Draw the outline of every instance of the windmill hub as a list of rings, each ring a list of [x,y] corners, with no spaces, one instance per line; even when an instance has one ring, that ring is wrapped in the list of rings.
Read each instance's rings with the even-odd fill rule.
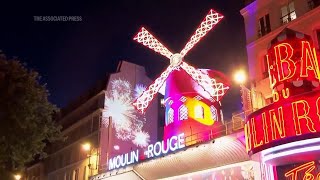
[[[179,53],[175,53],[177,54],[173,54],[170,59],[170,64],[173,66],[179,66],[181,64],[182,60],[183,59],[181,54]]]

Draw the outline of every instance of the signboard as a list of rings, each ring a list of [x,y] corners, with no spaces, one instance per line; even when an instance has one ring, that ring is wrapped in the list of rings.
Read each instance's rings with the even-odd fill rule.
[[[281,166],[279,166],[275,169],[277,169],[277,173],[278,179],[291,180],[297,180],[308,179],[312,180],[314,179],[316,180],[320,179],[320,165],[318,161],[311,161],[301,164],[296,164]]]
[[[184,134],[182,133],[177,136],[173,136],[165,141],[157,142],[154,144],[150,144],[144,152],[140,154],[141,150],[140,152],[138,149],[129,153],[118,155],[110,159],[109,160],[108,169],[111,170],[122,167],[139,162],[139,161],[151,158],[157,157],[161,155],[164,155],[170,152],[172,152],[185,147],[185,143]]]
[[[288,142],[292,141],[294,137],[301,140],[304,135],[310,135],[304,137],[307,138],[320,133],[320,90],[294,96],[284,100],[274,103],[259,110],[249,115],[245,127],[246,141],[247,151],[254,153],[263,149]]]
[[[315,48],[313,47],[311,38],[309,36],[287,29],[286,29],[273,40],[266,56],[268,63],[270,85],[273,90],[273,99],[274,103],[259,110],[249,115],[247,118],[245,126],[246,142],[247,151],[252,154],[260,151],[266,148],[294,141],[313,137],[320,133],[320,97],[319,82],[320,72],[318,59]]]

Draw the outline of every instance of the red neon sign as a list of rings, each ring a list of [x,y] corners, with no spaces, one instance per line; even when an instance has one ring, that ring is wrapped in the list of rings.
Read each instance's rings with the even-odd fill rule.
[[[299,179],[308,180],[319,180],[320,178],[320,173],[318,169],[316,169],[316,163],[313,161],[306,163],[292,169],[285,173],[285,177],[288,178],[290,178],[290,180],[301,180]]]
[[[267,56],[270,79],[271,88],[274,88],[281,83],[287,82],[291,82],[297,80],[308,80],[312,81],[314,80],[318,81],[320,76],[319,65],[317,57],[315,48],[312,48],[312,41],[306,38],[301,38],[299,39],[295,37],[295,39],[289,38],[273,45],[268,51]]]
[[[307,35],[303,35],[294,31],[286,29],[271,42],[271,46],[266,56],[268,61],[270,83],[273,90],[273,97],[274,103],[259,110],[249,115],[245,125],[246,141],[247,151],[251,153],[255,153],[269,147],[307,138],[313,137],[320,134],[320,92],[319,84],[320,74],[318,58],[315,50],[310,39]]]
[[[290,137],[302,136],[303,135],[320,133],[320,91],[306,93],[301,95],[293,96],[285,100],[281,101],[275,103],[265,107],[249,115],[247,121],[245,125],[246,141],[247,151],[254,153],[266,148],[276,145],[286,143]]]

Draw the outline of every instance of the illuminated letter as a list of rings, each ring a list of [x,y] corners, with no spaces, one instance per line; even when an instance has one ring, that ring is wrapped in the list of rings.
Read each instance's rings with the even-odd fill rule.
[[[130,156],[131,160],[131,161],[136,162],[138,162],[139,158],[139,151],[137,148],[136,153],[134,152],[136,151],[132,151],[131,154],[131,158]],[[132,159],[133,159],[133,160],[132,161]]]
[[[290,88],[284,88],[286,89],[282,89],[282,95],[284,99],[286,99],[290,96],[289,89]]]
[[[277,91],[273,90],[272,92],[273,98],[273,102],[275,102],[279,101],[279,93]]]
[[[184,140],[184,133],[182,133],[178,135],[178,148],[180,149],[184,147],[185,147]]]
[[[170,139],[170,149],[171,151],[175,151],[178,147],[177,142],[177,136],[172,136]],[[172,146],[172,141],[174,138],[176,142],[175,141],[174,146]]]
[[[148,146],[147,155],[148,158],[153,157],[153,144],[151,144]]]
[[[307,101],[303,100],[300,100],[292,103],[293,117],[295,129],[296,131],[296,135],[300,135],[302,134],[301,130],[301,126],[300,121],[301,119],[305,119],[306,121],[306,125],[308,128],[310,132],[316,132],[316,131],[314,127],[314,123],[312,119],[308,116],[310,108]],[[303,110],[303,114],[299,114],[299,109],[301,109]],[[300,103],[304,107],[298,107]]]
[[[278,139],[277,138],[277,133],[280,137],[278,138],[284,138],[286,135],[285,131],[285,127],[283,113],[283,108],[281,107],[278,108],[278,113],[276,113],[274,109],[270,110],[269,111],[270,122],[272,135],[272,140]]]
[[[163,141],[162,146],[162,153],[166,154],[168,152],[170,147],[168,146],[170,146],[169,143],[170,142],[168,138],[166,141],[166,146]],[[166,149],[163,148],[167,147],[166,148]]]
[[[301,69],[300,76],[303,77],[308,77],[308,71],[312,70],[314,74],[314,75],[318,80],[320,75],[319,72],[319,67],[317,57],[316,55],[310,46],[310,43],[307,41],[302,41],[302,48],[301,65]]]
[[[316,101],[317,113],[317,114],[320,121],[320,106],[319,108],[320,104],[320,97],[318,97]]]
[[[116,168],[119,168],[121,164],[121,158],[119,154],[116,158]]]
[[[161,142],[156,142],[154,146],[154,154],[155,156],[159,156],[161,153]]]
[[[276,63],[278,71],[279,77],[279,81],[281,81],[292,78],[296,70],[295,62],[290,58],[293,56],[293,49],[291,45],[287,43],[283,43],[274,47],[275,54],[276,58]]]
[[[271,88],[273,88],[275,84],[279,81],[278,72],[278,70],[277,65],[272,65],[269,59],[269,55],[266,55],[268,66],[269,76],[270,84]]]
[[[298,180],[298,176],[299,172],[300,171],[304,169],[307,169],[304,176],[303,180],[313,180],[314,178],[314,177],[310,172],[314,170],[315,168],[314,164],[316,163],[313,161],[311,162],[309,162],[299,166],[291,170],[286,173],[285,172],[285,177],[292,177],[289,179],[294,180]]]
[[[247,122],[244,127],[246,140],[246,149],[248,153],[251,149],[251,144],[252,142],[250,130],[250,126],[249,122]]]
[[[257,137],[255,123],[255,119],[253,118],[251,118],[252,130],[253,139],[254,145],[255,148],[260,146],[264,143],[263,142],[261,139],[258,145],[257,141]]]
[[[111,170],[115,168],[116,162],[116,158],[115,157],[110,159],[109,160],[109,165],[108,166],[109,170]]]
[[[269,143],[268,130],[268,125],[266,119],[266,114],[264,111],[262,114],[263,128],[264,132],[264,136],[265,144]]]

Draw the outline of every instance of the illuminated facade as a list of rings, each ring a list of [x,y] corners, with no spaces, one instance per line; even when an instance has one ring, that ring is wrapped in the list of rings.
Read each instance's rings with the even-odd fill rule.
[[[246,117],[245,131],[247,151],[253,160],[261,163],[263,179],[285,179],[289,180],[306,179],[319,179],[318,163],[319,157],[320,113],[319,104],[320,100],[319,81],[320,77],[319,66],[320,23],[320,0],[309,0],[273,1],[257,0],[248,2],[247,6],[240,11],[245,21],[249,70],[251,80],[250,95],[251,102],[245,102],[251,104],[252,109],[245,109],[253,112]]]
[[[145,88],[145,85],[152,81],[147,77],[143,67],[128,62],[122,61],[119,65],[116,73],[111,74],[98,84],[61,111],[57,118],[59,123],[63,128],[62,134],[67,138],[65,142],[49,145],[46,150],[49,156],[42,161],[27,168],[24,178],[28,180],[88,180],[90,176],[98,174],[98,171],[105,168],[107,164],[107,157],[116,154],[120,150],[125,153],[136,147],[140,148],[157,141],[159,131],[158,116],[153,116],[158,114],[157,104],[151,104],[149,113],[142,115],[136,112],[132,104],[134,98],[140,95]],[[92,145],[86,150],[81,146],[85,143]],[[112,125],[108,126],[110,121]]]
[[[260,179],[260,168],[259,163],[251,161],[246,151],[243,127],[237,127],[231,122],[224,124],[220,101],[228,89],[228,80],[220,73],[212,70],[202,69],[197,69],[187,64],[183,58],[190,49],[197,43],[221,20],[223,16],[211,9],[180,53],[173,54],[149,32],[143,27],[133,39],[169,59],[171,64],[149,87],[141,88],[141,93],[136,93],[136,99],[131,103],[135,110],[129,104],[116,108],[106,106],[104,120],[106,129],[101,137],[101,150],[108,152],[106,157],[101,156],[99,174],[90,179],[95,180],[122,179],[188,179],[192,178],[215,179]],[[165,109],[163,118],[158,120],[163,122],[163,133],[158,135],[157,141],[150,140],[154,137],[150,133],[154,130],[148,131],[144,130],[144,123],[136,127],[138,120],[150,113],[152,103],[160,103],[153,99],[159,92],[163,94],[164,98],[161,102]],[[112,87],[111,94],[107,95],[107,99],[117,99],[122,104],[133,100],[128,83],[122,82],[120,90]],[[134,146],[129,149],[118,148],[118,151],[110,152],[118,143],[111,142],[108,137],[113,141],[119,139],[127,144],[133,142]],[[144,132],[140,138],[136,138],[135,132]],[[147,117],[145,124],[152,124]],[[111,104],[120,104],[113,101]],[[115,111],[118,115],[112,115]],[[128,123],[129,118],[132,123]],[[111,114],[112,118],[108,118]]]

